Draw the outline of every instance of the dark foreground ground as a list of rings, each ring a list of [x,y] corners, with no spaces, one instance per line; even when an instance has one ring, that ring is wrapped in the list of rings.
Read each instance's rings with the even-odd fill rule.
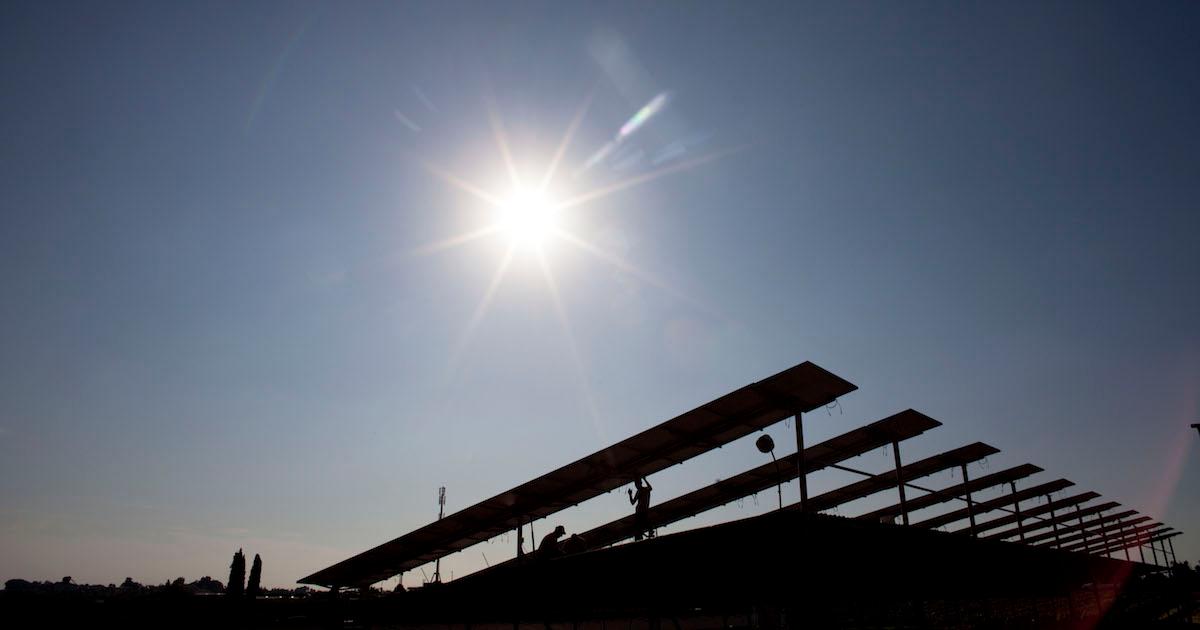
[[[332,628],[402,628],[556,630],[713,630],[723,628],[1134,628],[1187,626],[1196,612],[1198,586],[1193,572],[1169,576],[1140,564],[944,533],[823,516],[777,513],[574,556],[500,566],[451,583],[400,594],[324,594],[303,599],[230,600],[222,596],[160,595],[103,600],[66,594],[0,593],[1,618],[34,627]]]

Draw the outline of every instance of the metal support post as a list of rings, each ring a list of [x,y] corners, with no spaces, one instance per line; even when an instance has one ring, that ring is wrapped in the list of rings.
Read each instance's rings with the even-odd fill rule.
[[[905,486],[905,482],[903,477],[901,459],[899,451],[899,441],[892,442],[896,474],[896,478],[902,515],[902,521],[905,526],[909,526],[909,518],[906,505]]]
[[[1163,566],[1159,562],[1158,557],[1157,550],[1153,543],[1153,540],[1149,540],[1149,544],[1152,554],[1153,559],[1156,566]]]
[[[1083,516],[1078,512],[1081,512],[1081,508],[1079,504],[1076,504],[1075,506],[1082,535],[1083,535],[1083,548],[1086,549],[1088,542],[1087,530],[1084,526],[1084,521]]]
[[[1119,530],[1119,539],[1124,540],[1125,537],[1124,532],[1124,522],[1119,522],[1120,525]],[[1126,561],[1130,561],[1129,545],[1125,545],[1123,549],[1124,555]]]
[[[797,454],[798,478],[800,497],[800,511],[805,513],[808,494],[807,488],[805,456],[804,455],[805,448],[802,424],[802,414],[798,412],[794,415],[797,449]]]
[[[1014,508],[1016,519],[1018,532],[1020,541],[1024,543],[1025,537],[1023,527],[1023,521],[1018,500],[1014,504]],[[1016,495],[1017,493],[1015,481],[1010,481],[1009,483],[1012,494]]]
[[[1058,531],[1057,521],[1053,507],[1050,508],[1050,517],[1053,530],[1055,545],[1056,549],[1060,547],[1060,543]],[[1049,505],[1052,505],[1051,497],[1048,493],[1045,497]]]
[[[967,485],[969,481],[968,470],[967,463],[961,464],[961,471],[963,479],[964,488],[967,488],[966,497],[967,507],[970,527],[969,534],[974,537],[977,536],[976,531],[976,522],[973,510],[974,505],[973,503],[972,494]]]
[[[1108,528],[1101,522],[1099,528],[1101,532],[1106,557],[1111,557],[1111,552],[1107,551],[1109,544],[1109,537],[1107,531]],[[1098,521],[1102,519],[1103,511],[1102,511],[1095,516]]]
[[[1144,546],[1140,544],[1137,546],[1140,558],[1142,564],[1146,564],[1146,559],[1144,553]]]
[[[1177,558],[1174,551],[1173,546],[1172,538],[1166,538],[1165,541],[1169,545],[1172,559],[1172,565],[1177,564]]]

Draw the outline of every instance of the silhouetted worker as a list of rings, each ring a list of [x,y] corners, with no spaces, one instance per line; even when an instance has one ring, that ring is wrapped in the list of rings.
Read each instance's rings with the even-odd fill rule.
[[[572,534],[562,545],[562,552],[565,554],[573,554],[580,553],[587,550],[586,540],[577,534]]]
[[[559,524],[552,532],[545,535],[541,541],[537,550],[539,557],[548,558],[560,555],[561,551],[559,548],[559,539],[565,535],[565,528]]]
[[[649,528],[648,513],[650,502],[650,494],[653,488],[644,477],[634,479],[634,485],[636,489],[627,489],[630,503],[635,506],[635,523],[637,530],[634,535],[634,541],[641,541]]]

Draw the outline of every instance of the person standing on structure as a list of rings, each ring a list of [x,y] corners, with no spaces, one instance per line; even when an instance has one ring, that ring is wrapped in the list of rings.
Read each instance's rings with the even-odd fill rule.
[[[549,558],[561,555],[561,551],[559,541],[565,534],[565,529],[562,525],[558,525],[554,530],[543,537],[536,551],[540,558]]]
[[[648,513],[650,502],[650,495],[653,488],[645,478],[634,478],[633,482],[636,489],[627,489],[630,503],[635,506],[635,522],[637,529],[634,535],[634,541],[640,541],[646,536],[649,529]]]

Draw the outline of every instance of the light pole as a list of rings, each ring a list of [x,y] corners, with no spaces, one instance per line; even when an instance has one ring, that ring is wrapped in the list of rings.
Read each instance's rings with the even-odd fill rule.
[[[1200,423],[1195,423],[1197,424],[1192,424],[1191,427],[1197,429],[1198,433],[1200,433]]]

